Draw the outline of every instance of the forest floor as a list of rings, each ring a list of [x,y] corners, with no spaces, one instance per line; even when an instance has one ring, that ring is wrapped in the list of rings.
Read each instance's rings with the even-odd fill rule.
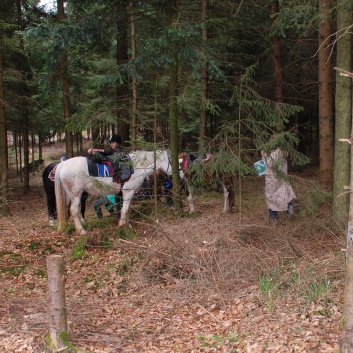
[[[99,221],[93,213],[93,198],[88,201],[85,227],[89,234],[84,247],[80,238],[74,234],[72,226],[60,235],[48,224],[45,195],[42,184],[40,171],[30,178],[31,191],[24,196],[20,179],[15,170],[10,170],[11,206],[12,217],[0,217],[0,281],[0,352],[52,352],[44,343],[49,330],[46,258],[51,253],[65,254],[66,296],[69,340],[80,352],[181,352],[338,352],[342,325],[345,232],[332,222],[325,199],[315,186],[318,171],[313,167],[308,167],[294,174],[293,183],[299,202],[294,219],[288,219],[284,214],[276,224],[269,224],[264,198],[264,178],[249,176],[243,179],[237,190],[237,205],[232,214],[222,214],[223,195],[214,191],[203,192],[195,196],[197,213],[190,215],[185,212],[182,217],[176,217],[172,210],[159,206],[156,212],[151,201],[134,201],[130,215],[131,228],[118,229],[112,216]],[[63,146],[56,144],[45,148],[46,165],[63,154]]]

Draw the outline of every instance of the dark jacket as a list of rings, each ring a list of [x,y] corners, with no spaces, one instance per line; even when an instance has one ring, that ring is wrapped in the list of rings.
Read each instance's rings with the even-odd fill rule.
[[[110,148],[112,147],[105,148],[103,152],[99,152],[103,155],[106,156],[114,155],[112,154],[121,152],[120,146],[118,146],[114,149]]]

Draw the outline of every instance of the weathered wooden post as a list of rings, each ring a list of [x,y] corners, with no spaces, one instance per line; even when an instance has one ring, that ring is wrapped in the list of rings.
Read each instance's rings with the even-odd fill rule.
[[[66,347],[62,339],[67,336],[67,317],[66,308],[65,291],[64,268],[64,255],[48,255],[47,260],[48,283],[49,289],[49,331],[51,342],[51,346],[56,349]]]

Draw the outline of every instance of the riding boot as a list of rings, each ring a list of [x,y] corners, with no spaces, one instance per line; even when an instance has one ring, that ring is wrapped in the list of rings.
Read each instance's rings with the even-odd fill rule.
[[[103,218],[103,215],[101,205],[102,207],[103,199],[101,198],[99,198],[95,200],[93,204],[94,209],[98,218],[101,219]]]
[[[278,211],[274,211],[270,209],[269,210],[269,217],[270,221],[277,221],[278,219]]]
[[[121,190],[119,193],[115,195],[116,207],[116,218],[117,220],[121,218],[121,209],[123,204],[123,200],[122,193]]]
[[[99,208],[96,209],[96,213],[98,218],[101,219],[103,218],[102,210],[100,206]]]

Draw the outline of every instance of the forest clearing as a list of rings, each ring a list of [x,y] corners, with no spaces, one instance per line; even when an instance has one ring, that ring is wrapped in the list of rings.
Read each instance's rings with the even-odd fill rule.
[[[344,231],[332,223],[328,206],[317,199],[311,203],[307,197],[316,193],[311,182],[319,176],[315,167],[308,167],[294,174],[293,184],[300,202],[293,220],[282,215],[277,223],[269,224],[264,198],[264,178],[249,176],[242,179],[240,204],[238,190],[235,210],[230,214],[222,214],[223,195],[214,191],[203,192],[194,198],[198,213],[177,218],[169,208],[159,207],[157,216],[153,212],[153,201],[134,201],[129,215],[132,228],[118,229],[112,216],[98,221],[89,198],[85,227],[90,233],[87,239],[77,237],[71,228],[59,235],[48,223],[45,195],[40,172],[31,177],[31,190],[24,196],[19,177],[14,170],[10,171],[9,184],[12,189],[10,207],[13,216],[0,218],[1,243],[0,248],[1,297],[0,328],[0,352],[52,352],[45,346],[45,337],[48,332],[48,288],[46,268],[46,256],[54,253],[65,254],[66,293],[69,339],[78,351],[95,352],[338,352],[341,332],[344,282],[345,244]],[[62,155],[64,147],[57,144],[44,148],[46,164]]]

